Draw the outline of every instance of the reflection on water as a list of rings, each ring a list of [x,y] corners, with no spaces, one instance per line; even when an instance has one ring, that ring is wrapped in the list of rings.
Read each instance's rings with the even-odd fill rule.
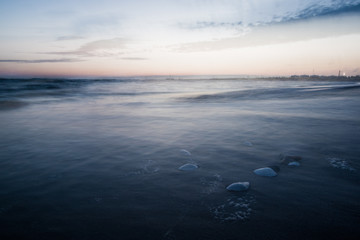
[[[297,81],[231,80],[209,80],[205,78],[196,80],[121,79],[117,80],[1,80],[0,103],[0,207],[1,239],[13,238],[28,239],[126,239],[236,239],[240,236],[245,239],[357,239],[360,233],[357,227],[360,214],[359,161],[360,125],[359,96],[360,88],[358,83]],[[277,177],[269,178],[254,175],[253,169],[277,165],[280,169]],[[241,181],[250,181],[251,187],[247,192],[235,193],[226,191],[226,185]],[[301,165],[297,167],[282,165],[280,154],[302,156]],[[192,171],[179,171],[178,168],[187,163],[196,163],[200,167]]]

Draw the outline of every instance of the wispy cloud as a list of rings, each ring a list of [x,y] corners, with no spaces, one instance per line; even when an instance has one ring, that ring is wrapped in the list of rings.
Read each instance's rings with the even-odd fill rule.
[[[148,60],[148,58],[136,57],[124,57],[120,59],[124,60],[139,61],[140,59],[140,61],[144,60]]]
[[[84,16],[74,21],[73,24],[72,30],[77,34],[75,35],[92,35],[105,34],[107,35],[117,31],[122,28],[121,27],[120,18],[121,18],[121,14],[116,14],[108,12],[107,13],[95,14]]]
[[[178,23],[178,26],[181,28],[198,30],[199,29],[209,28],[224,27],[232,27],[241,26],[244,24],[240,21],[234,22],[226,22],[208,21],[198,21],[194,23]]]
[[[57,38],[56,41],[64,41],[75,40],[84,39],[84,37],[80,36],[61,36]]]
[[[79,62],[84,60],[76,59],[44,59],[32,60],[14,59],[0,59],[0,62],[9,63],[58,63],[75,62]]]
[[[45,54],[64,55],[74,55],[88,57],[96,56],[99,57],[104,57],[122,55],[126,49],[127,47],[127,40],[122,38],[112,38],[114,39],[109,39],[93,41],[85,44],[78,48],[79,49],[68,51],[48,52]]]
[[[286,22],[290,21],[301,20],[305,20],[310,18],[314,18],[326,16],[335,16],[348,13],[360,12],[360,0],[349,1],[335,0],[329,1],[322,1],[314,3],[312,1],[308,4],[306,4],[303,8],[297,9],[293,11],[289,11],[279,15],[274,15],[270,23]]]
[[[357,27],[357,23],[360,22],[360,15],[350,15],[345,17],[341,16],[335,18],[327,16],[315,19],[291,22],[284,22],[270,25],[262,26],[255,28],[247,34],[242,36],[225,38],[214,40],[184,43],[174,46],[173,49],[178,52],[194,52],[213,51],[236,48],[242,48],[285,43],[310,40],[314,39],[338,36],[350,34],[360,33],[360,29]]]
[[[233,8],[239,13],[226,21],[223,20],[227,18],[223,16],[223,19],[219,19],[213,18],[194,21],[188,21],[180,22],[176,25],[182,29],[194,30],[214,28],[232,28],[237,30],[242,33],[248,32],[249,28],[259,27],[274,24],[306,20],[311,18],[313,19],[325,16],[335,16],[349,13],[360,12],[360,0],[347,1],[341,0],[324,0],[320,1],[308,0],[293,0],[290,2],[287,0],[275,0],[273,1],[261,0],[255,1],[240,1],[233,5]]]

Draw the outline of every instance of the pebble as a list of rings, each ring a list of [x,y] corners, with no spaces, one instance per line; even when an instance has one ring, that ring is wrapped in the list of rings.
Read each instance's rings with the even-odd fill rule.
[[[191,153],[185,149],[181,149],[180,151],[183,155],[190,156],[191,156]]]
[[[254,170],[254,173],[261,176],[272,177],[278,176],[277,175],[277,174],[272,168],[268,167],[263,167],[265,168],[261,168]]]
[[[185,164],[180,167],[179,166],[179,170],[184,171],[192,171],[198,169],[199,167],[198,165],[190,163],[186,163],[188,164]]]
[[[230,191],[244,191],[248,190],[248,189],[250,185],[250,183],[248,182],[237,182],[230,184],[226,189]]]
[[[297,161],[292,161],[294,162],[290,162],[289,161],[288,166],[292,166],[296,167],[300,166],[300,163]]]
[[[281,162],[282,164],[286,164],[287,165],[291,162],[298,162],[302,160],[302,157],[300,156],[289,155],[285,155],[281,154],[280,156]]]

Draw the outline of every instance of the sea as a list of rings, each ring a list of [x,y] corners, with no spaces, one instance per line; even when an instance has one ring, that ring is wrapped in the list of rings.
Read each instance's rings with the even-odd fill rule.
[[[94,240],[162,239],[166,240],[271,239],[360,239],[360,82],[346,79],[275,78],[191,76],[167,77],[156,76],[95,79],[34,78],[30,79],[0,79],[0,239],[18,239],[45,240],[52,239]],[[250,187],[243,191],[228,191],[226,187],[235,182],[249,182]],[[266,167],[275,170],[277,176],[271,177],[256,175],[253,170]],[[195,167],[186,172],[180,169],[185,163]],[[282,160],[287,157],[296,160],[296,165]]]

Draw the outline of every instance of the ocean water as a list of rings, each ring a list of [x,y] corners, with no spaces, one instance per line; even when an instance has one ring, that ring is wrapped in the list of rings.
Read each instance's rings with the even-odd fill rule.
[[[328,81],[264,79],[215,79],[204,76],[195,78],[175,78],[63,79],[0,79],[0,239],[219,239],[360,239],[360,83],[353,81]],[[254,169],[277,165],[278,173],[277,177],[262,177],[253,173]],[[243,192],[230,192],[225,189],[230,183],[250,181],[250,188]],[[301,156],[300,166],[293,167],[280,163],[283,155]],[[200,167],[192,171],[180,171],[178,167],[190,162]]]

